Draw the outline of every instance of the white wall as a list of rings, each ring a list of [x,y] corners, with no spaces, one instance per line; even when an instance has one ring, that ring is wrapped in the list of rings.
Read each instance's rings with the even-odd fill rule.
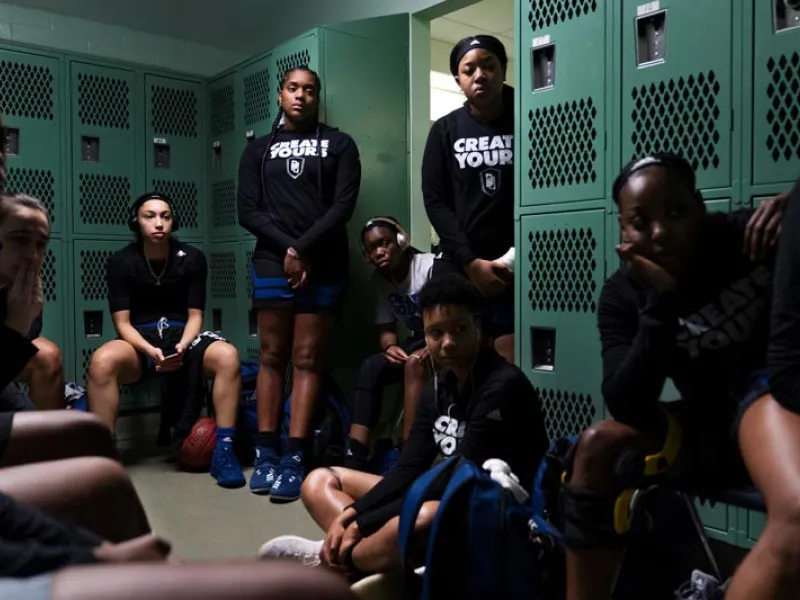
[[[450,73],[449,66],[449,57],[453,44],[442,40],[431,39],[431,120],[434,121],[462,105],[464,101],[464,97]],[[514,67],[513,60],[509,60],[507,71],[507,82],[513,86]]]

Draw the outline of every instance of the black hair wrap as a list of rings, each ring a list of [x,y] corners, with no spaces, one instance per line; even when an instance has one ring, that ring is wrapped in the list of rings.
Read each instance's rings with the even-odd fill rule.
[[[506,50],[502,42],[496,37],[489,35],[477,35],[465,38],[459,41],[453,48],[450,55],[450,69],[453,76],[458,75],[458,68],[461,61],[466,54],[472,50],[480,48],[489,51],[497,57],[504,71],[507,67],[508,59]]]
[[[621,190],[631,177],[635,173],[643,169],[654,166],[659,166],[672,170],[681,176],[687,186],[694,192],[696,188],[696,180],[694,170],[690,163],[682,157],[676,154],[667,152],[656,153],[632,160],[624,166],[614,182],[612,188],[612,197],[617,206],[620,201],[620,194]]]

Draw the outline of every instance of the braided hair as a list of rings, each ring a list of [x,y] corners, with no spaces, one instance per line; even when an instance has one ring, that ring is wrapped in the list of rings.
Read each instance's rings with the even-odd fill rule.
[[[266,196],[266,185],[264,173],[267,160],[273,144],[280,128],[284,117],[284,112],[279,99],[278,106],[278,113],[272,125],[267,144],[262,154],[261,167],[261,179],[262,189]],[[316,147],[318,164],[317,186],[320,197],[323,197],[323,159],[321,143],[321,127],[318,114],[316,115],[316,122],[315,143]],[[322,89],[322,82],[317,73],[308,66],[302,65],[285,70],[282,77],[279,91],[282,91],[291,74],[300,71],[305,72],[312,76],[317,93],[318,99]]]

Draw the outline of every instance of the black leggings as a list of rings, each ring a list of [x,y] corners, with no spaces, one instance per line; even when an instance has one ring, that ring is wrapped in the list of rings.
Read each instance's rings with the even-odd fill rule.
[[[384,388],[390,385],[403,382],[404,376],[404,365],[390,362],[384,352],[370,356],[363,362],[357,383],[353,403],[353,413],[352,424],[359,425],[372,429],[378,424],[382,409]]]

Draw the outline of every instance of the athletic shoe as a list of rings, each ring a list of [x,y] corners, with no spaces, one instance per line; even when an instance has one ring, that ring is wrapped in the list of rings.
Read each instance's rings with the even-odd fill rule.
[[[250,491],[256,494],[260,494],[264,495],[269,494],[276,478],[276,471],[278,467],[279,461],[277,454],[274,450],[257,446],[253,472],[250,482]]]
[[[323,540],[317,541],[311,540],[297,536],[289,535],[276,537],[262,545],[258,552],[258,556],[262,558],[276,558],[291,559],[308,566],[317,566],[321,564],[320,556],[323,545]]]
[[[690,581],[684,583],[675,593],[675,600],[714,600],[721,599],[724,593],[720,586],[720,582],[714,577],[698,570],[693,570],[691,576]]]
[[[282,457],[279,464],[276,469],[276,478],[270,490],[270,501],[283,503],[297,500],[301,494],[301,488],[305,474],[302,451],[291,454],[287,454]]]
[[[225,488],[237,488],[246,485],[246,480],[242,468],[235,454],[232,444],[218,443],[214,450],[210,472],[211,476],[215,478],[219,486]]]

